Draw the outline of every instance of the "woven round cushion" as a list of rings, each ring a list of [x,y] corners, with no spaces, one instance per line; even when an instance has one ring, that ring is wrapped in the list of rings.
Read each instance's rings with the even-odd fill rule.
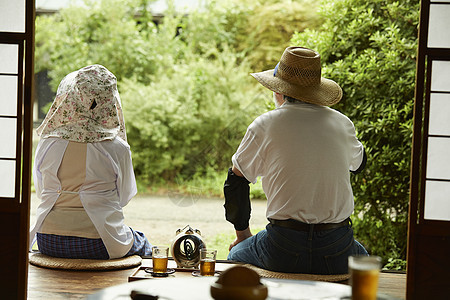
[[[40,253],[35,253],[30,256],[29,261],[31,264],[36,266],[53,269],[78,270],[86,270],[97,271],[112,270],[125,269],[130,268],[141,265],[142,259],[140,256],[136,255],[120,258],[107,260],[85,259],[76,259],[60,258],[48,256]]]
[[[349,274],[324,275],[313,274],[295,273],[290,273],[276,272],[263,269],[250,264],[245,264],[245,266],[257,272],[260,277],[267,278],[289,279],[300,280],[324,281],[327,282],[339,282],[347,280],[351,277]]]

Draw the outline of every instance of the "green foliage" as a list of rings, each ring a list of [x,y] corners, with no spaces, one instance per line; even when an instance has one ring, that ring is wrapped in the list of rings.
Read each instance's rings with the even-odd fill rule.
[[[290,39],[295,32],[301,32],[307,28],[317,28],[322,21],[319,15],[316,13],[317,7],[316,1],[306,0],[233,0],[230,4],[226,4],[228,9],[232,14],[230,19],[232,27],[228,27],[227,31],[235,33],[234,47],[239,51],[243,51],[248,59],[252,70],[256,71],[260,71],[273,68],[279,60],[282,50],[288,46]]]
[[[162,73],[157,80],[146,86],[131,80],[125,80],[122,85],[124,92],[122,93],[123,105],[127,118],[127,129],[129,142],[133,150],[136,175],[150,183],[158,178],[169,181],[179,178],[191,178],[195,173],[205,174],[207,169],[223,170],[224,175],[231,162],[231,158],[250,120],[249,115],[259,112],[257,107],[254,103],[255,93],[248,89],[251,79],[246,72],[246,64],[236,65],[236,57],[230,51],[222,51],[215,60],[199,57],[188,59],[172,67],[172,72]],[[247,106],[256,106],[251,113],[246,112]]]
[[[406,260],[399,259],[393,258],[389,258],[388,261],[388,263],[384,265],[383,270],[389,270],[402,271],[406,270]]]
[[[41,16],[36,19],[36,72],[47,69],[52,80],[52,89],[56,88],[63,77],[69,73],[90,64],[102,64],[117,76],[119,82],[126,78],[132,78],[140,82],[147,83],[151,82],[151,76],[165,69],[169,69],[175,59],[183,50],[177,42],[176,33],[177,22],[166,22],[159,28],[149,21],[145,31],[141,29],[142,25],[137,24],[135,17],[139,10],[138,1],[128,0],[104,0],[100,1],[86,1],[86,6],[64,8],[57,14],[49,16]]]
[[[414,98],[415,62],[417,42],[417,30],[419,15],[419,1],[399,1],[377,0],[372,1],[356,0],[325,0],[322,4],[320,13],[325,21],[319,31],[309,30],[293,36],[291,43],[316,49],[321,53],[323,68],[323,76],[333,79],[340,84],[344,92],[343,100],[335,108],[343,112],[353,120],[360,139],[365,146],[368,156],[367,168],[362,173],[353,177],[353,186],[356,202],[354,219],[355,231],[360,241],[374,254],[387,258],[406,259],[406,241],[410,160],[410,151],[412,135],[412,113]]]
[[[262,56],[266,57],[267,46],[279,48],[278,42],[288,43],[292,33],[306,26],[304,20],[309,11],[300,7],[305,1],[282,1],[293,9],[289,10],[273,1],[268,3],[248,1],[244,2],[212,2],[201,9],[186,16],[177,16],[172,9],[167,11],[161,23],[156,26],[152,21],[147,0],[103,0],[99,1],[85,0],[85,6],[67,8],[52,16],[39,16],[36,21],[36,71],[48,69],[54,90],[65,75],[88,64],[100,63],[117,75],[119,90],[123,104],[129,142],[132,150],[135,169],[141,191],[144,185],[172,182],[189,182],[215,173],[224,174],[231,163],[231,157],[245,132],[246,128],[254,118],[266,109],[264,104],[269,93],[261,88],[249,75]],[[272,10],[280,24],[277,28],[270,22],[263,24],[264,30],[258,33],[256,23],[268,17]],[[262,195],[261,189],[255,189],[254,194]]]
[[[223,198],[223,185],[228,174],[222,170],[218,171],[212,168],[204,170],[204,173],[198,173],[189,178],[185,178],[177,177],[175,181],[175,186],[170,186],[169,189],[181,194],[192,194],[204,197],[219,198]],[[257,183],[251,185],[250,194],[250,200],[256,199],[258,200],[263,199],[267,199],[262,188],[262,183],[260,179],[258,179]],[[167,189],[167,184],[165,185],[156,186],[157,190],[162,190]]]

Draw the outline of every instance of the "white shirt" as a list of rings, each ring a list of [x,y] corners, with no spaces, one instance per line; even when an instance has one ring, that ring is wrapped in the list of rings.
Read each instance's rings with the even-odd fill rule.
[[[83,206],[103,241],[111,259],[122,257],[131,249],[133,242],[133,236],[131,230],[124,223],[123,208],[137,192],[129,145],[118,136],[114,139],[87,144],[85,181],[80,188],[78,193]],[[61,184],[58,178],[57,173],[69,141],[58,138],[45,138],[40,140],[36,150],[33,175],[36,193],[41,202],[37,209],[37,220],[30,233],[30,250],[34,243],[36,234],[39,230],[45,218],[55,204],[60,195],[69,191],[61,191]]]
[[[258,117],[249,127],[237,151],[232,158],[233,165],[251,182],[256,183],[257,177],[262,176],[262,186],[268,200],[266,217],[279,220],[292,219],[307,223],[338,223],[350,216],[354,207],[354,203],[349,170],[357,170],[363,159],[363,146],[356,137],[354,126],[349,118],[337,111],[328,107],[305,103],[291,103],[287,102],[279,108],[266,113]]]

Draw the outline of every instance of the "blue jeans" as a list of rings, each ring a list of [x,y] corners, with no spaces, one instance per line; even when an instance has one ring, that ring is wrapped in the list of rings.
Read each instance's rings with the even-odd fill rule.
[[[131,248],[127,254],[125,256],[137,255],[142,256],[151,256],[152,254],[152,245],[148,240],[144,234],[145,233],[139,232],[141,231],[134,230],[130,227],[131,230],[134,236],[134,242]]]
[[[303,232],[268,224],[265,229],[253,236],[241,242],[232,248],[228,256],[228,260],[238,261],[248,263],[264,269],[281,272],[296,273],[319,274],[344,274],[348,272],[348,256],[355,254],[360,255],[368,255],[366,249],[358,242],[353,238],[353,229],[349,226],[323,231]]]

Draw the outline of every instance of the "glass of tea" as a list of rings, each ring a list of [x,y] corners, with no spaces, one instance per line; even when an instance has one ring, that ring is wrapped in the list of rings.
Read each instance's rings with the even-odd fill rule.
[[[352,288],[352,300],[376,300],[377,298],[378,280],[381,267],[381,258],[377,256],[350,256],[348,261],[349,265],[350,281]]]
[[[156,273],[166,273],[167,271],[168,260],[169,248],[165,246],[153,246],[152,249],[152,254],[153,272]]]
[[[209,250],[205,248],[201,248],[203,249],[200,249],[200,275],[203,276],[214,276],[215,272],[215,267],[217,250]]]

